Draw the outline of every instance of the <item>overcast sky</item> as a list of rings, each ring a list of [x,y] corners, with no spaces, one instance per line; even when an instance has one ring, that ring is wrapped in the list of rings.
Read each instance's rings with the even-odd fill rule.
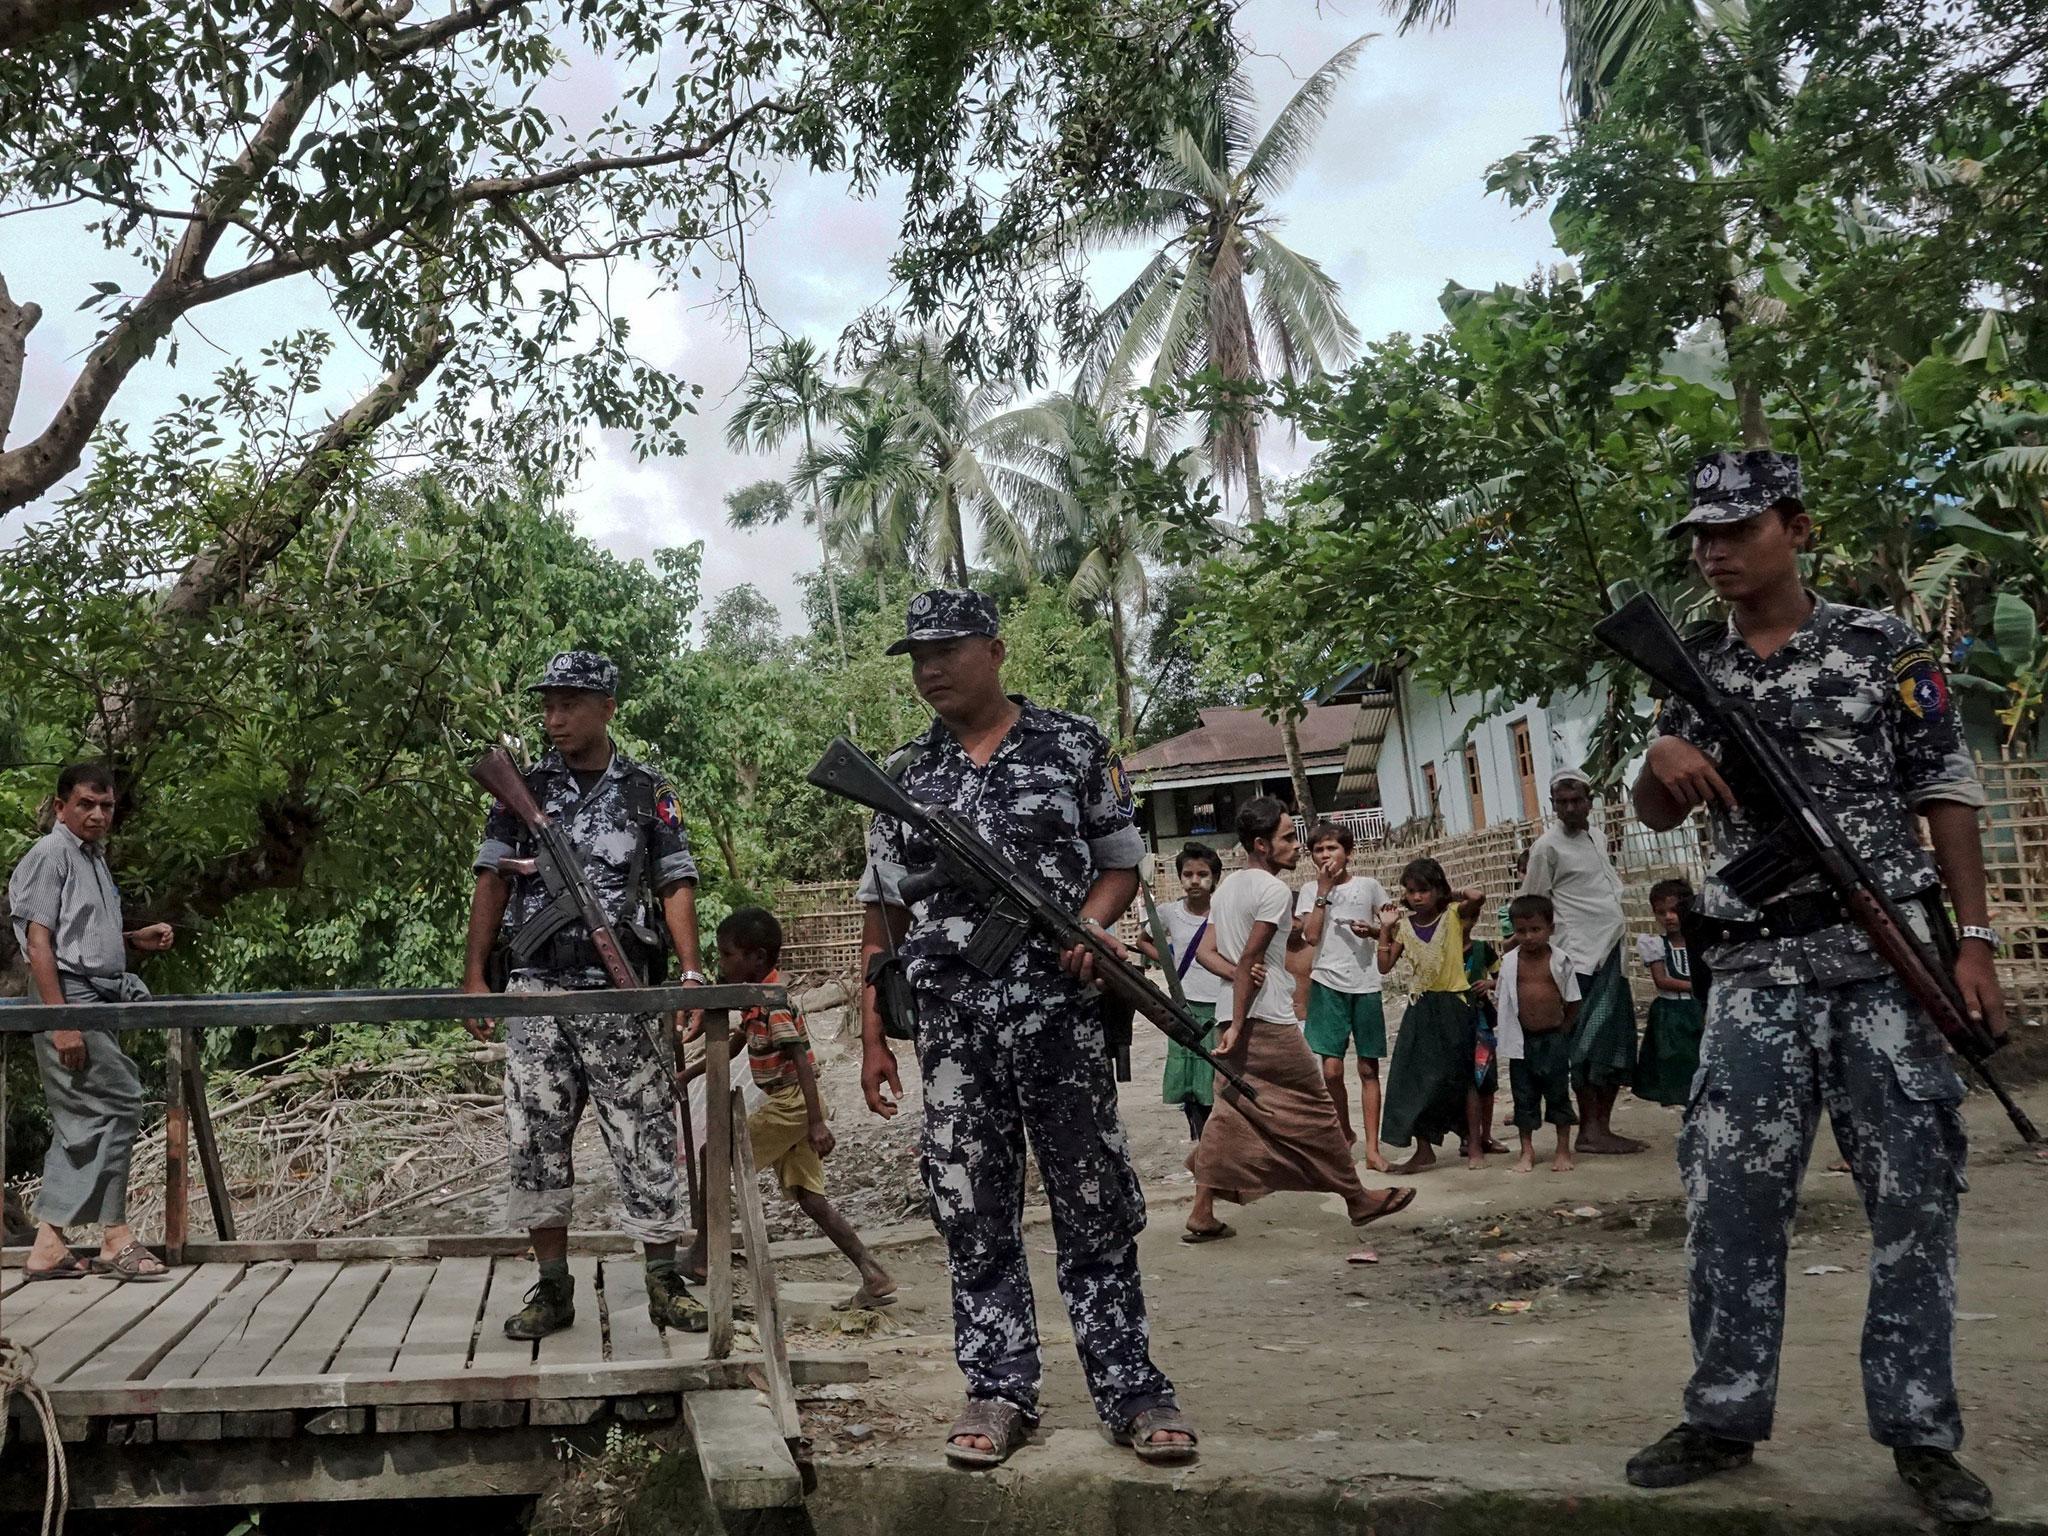
[[[1276,205],[1288,243],[1322,261],[1341,283],[1351,315],[1367,339],[1437,324],[1437,297],[1447,280],[1475,286],[1520,279],[1556,255],[1544,221],[1518,215],[1483,190],[1490,162],[1560,124],[1560,40],[1553,9],[1539,0],[1465,0],[1453,31],[1396,37],[1375,5],[1250,0],[1241,14],[1264,123],[1306,74],[1360,32],[1381,31],[1336,99],[1315,153]],[[639,353],[704,386],[705,396],[686,456],[640,462],[623,434],[594,433],[593,457],[569,503],[585,533],[625,556],[703,539],[705,596],[751,581],[794,617],[797,574],[817,564],[817,546],[800,528],[741,534],[725,528],[723,497],[731,488],[782,470],[787,462],[728,452],[723,420],[746,363],[746,343],[725,317],[678,295],[655,295],[649,273],[624,268],[617,279]],[[750,270],[776,323],[831,350],[844,326],[884,292],[899,209],[883,201],[855,202],[834,179],[784,173],[769,222],[750,239]],[[92,316],[76,309],[95,278],[132,279],[83,231],[75,209],[0,221],[0,263],[15,299],[43,304],[12,439],[41,430],[93,336]],[[176,367],[160,352],[131,376],[114,413],[142,430],[182,394],[205,393],[213,373],[233,356],[253,357],[267,338],[331,321],[318,289],[279,285],[201,312],[196,327],[182,326]],[[329,378],[336,398],[351,395],[378,371],[366,352],[343,341]],[[1095,276],[1105,289],[1131,271],[1131,260],[1106,257]],[[1268,465],[1283,473],[1301,462],[1275,441]],[[20,526],[21,514],[0,522],[0,542]],[[48,516],[48,501],[27,515]]]

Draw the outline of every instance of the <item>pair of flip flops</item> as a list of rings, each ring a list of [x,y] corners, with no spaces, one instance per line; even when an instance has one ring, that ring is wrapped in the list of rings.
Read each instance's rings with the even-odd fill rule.
[[[123,1283],[150,1283],[164,1281],[168,1271],[138,1242],[132,1241],[110,1258],[99,1257],[83,1260],[69,1254],[58,1264],[42,1269],[24,1267],[24,1283],[77,1279],[99,1275]],[[157,1268],[145,1267],[157,1263]]]

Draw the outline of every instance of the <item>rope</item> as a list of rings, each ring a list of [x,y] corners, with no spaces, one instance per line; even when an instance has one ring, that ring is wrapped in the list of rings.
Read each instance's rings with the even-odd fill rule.
[[[32,1349],[0,1337],[0,1451],[5,1449],[11,1397],[18,1392],[32,1409],[45,1442],[46,1477],[43,1516],[39,1536],[62,1536],[69,1505],[68,1465],[60,1437],[57,1417],[44,1388],[34,1379],[36,1358]]]

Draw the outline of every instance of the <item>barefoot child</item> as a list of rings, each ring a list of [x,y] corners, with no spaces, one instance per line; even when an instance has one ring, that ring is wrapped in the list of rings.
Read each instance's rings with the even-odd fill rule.
[[[1467,931],[1465,938],[1465,971],[1477,1012],[1474,1077],[1479,1097],[1480,1123],[1485,1129],[1485,1152],[1491,1154],[1505,1153],[1508,1149],[1494,1137],[1492,1128],[1500,1073],[1494,994],[1502,948],[1511,947],[1512,928],[1509,924],[1500,947]],[[1469,1158],[1471,1150],[1468,1138],[1460,1135],[1460,1156]]]
[[[1384,1141],[1398,1147],[1416,1141],[1415,1153],[1392,1172],[1416,1173],[1435,1164],[1434,1144],[1462,1125],[1467,1138],[1469,1166],[1483,1167],[1486,1127],[1480,1119],[1480,1100],[1474,1076],[1478,1021],[1465,968],[1464,933],[1481,912],[1485,893],[1474,889],[1454,893],[1437,861],[1420,857],[1406,865],[1400,878],[1405,911],[1391,903],[1383,910],[1377,965],[1385,976],[1405,952],[1413,968],[1416,992],[1404,1015],[1390,1065],[1382,1131]]]
[[[1195,960],[1210,925],[1210,902],[1223,871],[1220,855],[1203,843],[1188,843],[1177,854],[1176,864],[1184,899],[1160,905],[1157,912],[1168,935],[1169,953],[1161,955],[1149,934],[1140,931],[1138,946],[1150,961],[1175,968],[1190,1013],[1206,1028],[1205,1045],[1213,1051],[1217,1040],[1215,1021],[1217,1004],[1228,996],[1229,982]],[[1169,1040],[1163,1078],[1162,1101],[1180,1106],[1187,1118],[1191,1140],[1198,1140],[1213,1106],[1213,1069],[1187,1049]]]
[[[1668,1106],[1685,1104],[1698,1066],[1704,1023],[1703,1007],[1694,994],[1690,956],[1680,923],[1694,896],[1691,886],[1681,878],[1657,882],[1650,891],[1650,905],[1659,933],[1637,937],[1638,957],[1652,977],[1657,995],[1651,1004],[1632,1085],[1635,1095]]]
[[[1572,1128],[1578,1121],[1571,1102],[1570,1032],[1581,1000],[1577,977],[1568,958],[1550,943],[1555,925],[1554,907],[1546,896],[1518,896],[1509,907],[1516,943],[1501,964],[1496,999],[1500,1053],[1507,1062],[1521,1152],[1513,1173],[1534,1171],[1534,1130],[1547,1119],[1556,1129],[1557,1143],[1551,1167],[1554,1172],[1570,1171],[1574,1165],[1571,1147]]]
[[[1386,1032],[1376,957],[1380,909],[1389,902],[1385,889],[1371,876],[1354,875],[1348,867],[1355,840],[1349,828],[1324,821],[1311,828],[1308,841],[1316,877],[1302,885],[1296,897],[1294,931],[1313,955],[1304,1037],[1317,1057],[1347,1142],[1355,1143],[1345,1087],[1344,1058],[1355,1048],[1360,1086],[1360,1119],[1367,1167],[1380,1173],[1389,1167],[1378,1146],[1381,1114],[1380,1062],[1386,1054]]]
[[[767,1096],[748,1118],[747,1130],[757,1168],[774,1167],[781,1189],[856,1267],[862,1284],[845,1305],[851,1308],[880,1308],[896,1300],[896,1283],[870,1253],[852,1226],[826,1198],[823,1161],[835,1144],[816,1082],[815,1066],[804,1022],[793,1009],[747,1009],[731,1042],[732,1055],[746,1048],[755,1083]],[[775,916],[760,907],[741,907],[727,916],[716,931],[720,978],[730,984],[781,985],[778,964],[783,938]],[[700,1176],[695,1239],[685,1262],[685,1275],[701,1279],[705,1265],[705,1239]],[[701,1062],[684,1070],[678,1086],[683,1087],[702,1070]]]

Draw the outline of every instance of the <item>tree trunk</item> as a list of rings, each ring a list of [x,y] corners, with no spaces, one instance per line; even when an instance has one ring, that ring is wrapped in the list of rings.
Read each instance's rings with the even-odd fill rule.
[[[1760,387],[1745,369],[1738,365],[1736,354],[1737,337],[1744,325],[1741,296],[1736,280],[1734,253],[1724,244],[1716,251],[1725,275],[1719,294],[1718,322],[1727,356],[1730,382],[1737,402],[1744,449],[1769,449],[1772,445],[1772,434]]]
[[[1285,754],[1298,815],[1311,823],[1315,819],[1316,809],[1306,770],[1298,735],[1297,713],[1291,712],[1283,717],[1281,724]]]
[[[830,543],[822,501],[814,483],[811,492],[813,526],[820,540],[822,569],[826,581],[830,611],[839,658],[843,663],[847,658],[847,647],[833,554]],[[812,426],[807,411],[803,421],[805,456],[808,460],[813,452]]]
[[[1112,584],[1110,590],[1110,639],[1115,682],[1119,729],[1119,745],[1128,746],[1133,742],[1135,729],[1132,692],[1123,606],[1120,595]]]
[[[957,495],[949,479],[943,494],[943,509],[953,548],[951,576],[955,587],[965,589],[970,585],[965,552],[964,524]]]

